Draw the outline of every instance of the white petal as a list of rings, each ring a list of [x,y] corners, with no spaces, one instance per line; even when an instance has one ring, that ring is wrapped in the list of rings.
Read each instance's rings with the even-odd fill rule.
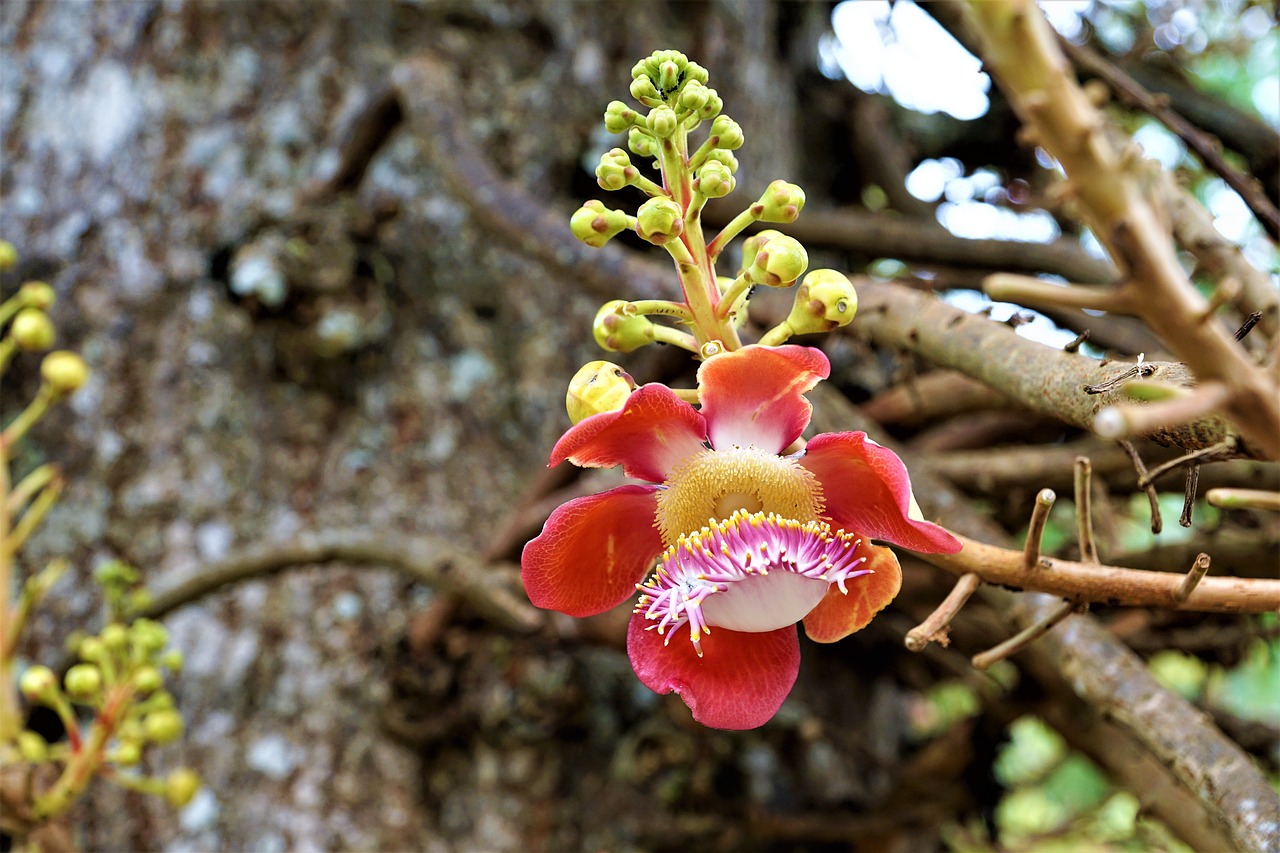
[[[829,582],[805,577],[778,569],[763,576],[755,576],[732,583],[727,591],[713,594],[706,598],[702,605],[702,613],[708,625],[741,632],[756,633],[771,631],[794,624],[806,616],[822,599],[830,586]]]

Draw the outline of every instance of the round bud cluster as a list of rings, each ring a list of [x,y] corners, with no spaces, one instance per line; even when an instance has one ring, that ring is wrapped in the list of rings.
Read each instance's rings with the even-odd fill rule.
[[[10,333],[15,343],[21,348],[28,351],[36,351],[48,349],[53,343],[55,338],[55,330],[52,322],[44,311],[38,308],[29,307],[20,310],[14,318],[10,327]]]
[[[642,157],[656,157],[658,153],[657,142],[653,135],[639,127],[633,127],[628,136],[628,146],[632,153]]]
[[[68,351],[56,351],[46,356],[41,363],[41,376],[54,392],[60,395],[70,394],[82,387],[88,379],[89,371],[83,359],[76,354]]]
[[[799,186],[780,180],[774,180],[751,209],[752,215],[758,220],[767,222],[790,223],[797,218],[805,203],[805,194]]]
[[[620,133],[625,131],[637,122],[639,115],[636,111],[630,108],[623,101],[615,100],[608,104],[604,117],[605,129],[611,133]]]
[[[566,408],[572,423],[576,424],[592,415],[620,410],[636,387],[636,383],[621,367],[608,361],[598,360],[588,363],[578,370],[569,385],[566,399]]]
[[[598,248],[606,244],[609,240],[628,227],[629,223],[627,215],[621,211],[611,210],[598,200],[589,200],[570,217],[570,228],[575,237],[590,246]]]
[[[631,352],[653,342],[654,338],[654,324],[647,317],[636,314],[635,306],[625,300],[614,300],[607,303],[599,310],[593,323],[593,335],[598,345],[607,351],[616,352]]]
[[[655,245],[662,245],[680,236],[684,229],[683,215],[680,206],[668,198],[656,197],[645,201],[637,211],[637,233],[643,239]]]
[[[647,127],[658,139],[666,139],[672,137],[680,124],[675,111],[668,106],[659,106],[651,111],[647,118]]]
[[[719,115],[711,124],[710,137],[717,149],[736,150],[744,144],[744,136],[741,127],[733,120],[727,116]]]
[[[736,180],[731,169],[719,160],[708,160],[698,171],[693,184],[694,189],[709,198],[721,198],[733,191],[736,185]]]
[[[23,284],[19,289],[18,296],[24,305],[44,311],[51,309],[56,302],[56,294],[52,286],[42,281],[30,281]]]
[[[793,307],[787,319],[787,324],[796,335],[830,331],[848,324],[854,318],[858,303],[856,291],[848,278],[841,272],[831,269],[816,269],[807,274],[797,291]]]
[[[709,152],[705,162],[717,162],[728,168],[730,172],[734,174],[738,171],[739,165],[737,158],[731,151],[723,149],[716,149]]]

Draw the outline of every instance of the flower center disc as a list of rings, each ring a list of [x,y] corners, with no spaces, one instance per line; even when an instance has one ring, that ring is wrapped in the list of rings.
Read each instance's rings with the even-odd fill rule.
[[[665,544],[672,546],[681,535],[696,531],[714,521],[729,518],[737,509],[751,513],[772,513],[777,516],[802,522],[816,521],[824,506],[821,486],[813,474],[793,461],[753,447],[724,450],[707,450],[696,455],[672,472],[664,489],[657,493],[657,523]]]

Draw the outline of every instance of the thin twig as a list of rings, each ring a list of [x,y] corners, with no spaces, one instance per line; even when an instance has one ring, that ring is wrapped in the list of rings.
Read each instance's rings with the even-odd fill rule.
[[[1078,609],[1078,603],[1071,601],[1065,601],[1060,605],[1051,611],[1047,615],[1028,626],[1017,634],[988,651],[975,655],[972,659],[973,667],[982,670],[987,669],[996,663],[1018,652],[1042,636]]]
[[[1037,494],[1030,519],[1028,533],[1025,545],[1023,563],[1025,569],[1032,570],[1038,565],[1040,560],[1042,539],[1046,522],[1053,505],[1056,500],[1056,494],[1052,489],[1044,488]]]
[[[1229,440],[1224,442],[1192,452],[1160,464],[1149,470],[1146,476],[1139,480],[1138,487],[1146,487],[1164,474],[1192,464],[1198,465],[1230,459],[1237,455],[1238,449],[1234,440]]]
[[[1211,564],[1211,559],[1208,554],[1200,553],[1194,562],[1192,567],[1179,586],[1177,597],[1179,601],[1185,601],[1204,578]]]
[[[1091,500],[1091,483],[1092,467],[1088,457],[1080,456],[1075,459],[1074,468],[1074,494],[1078,541],[1082,562],[1098,564],[1098,557],[1094,537]]]
[[[981,579],[975,574],[970,573],[961,576],[949,594],[925,621],[907,633],[905,641],[906,648],[914,652],[920,652],[932,641],[944,646],[948,643],[946,630],[950,623],[981,583]]]
[[[1154,536],[1160,534],[1163,526],[1157,491],[1149,481],[1143,488],[1148,497],[1151,517],[1151,531]],[[1117,443],[1131,459],[1138,476],[1139,484],[1147,479],[1147,470],[1145,464],[1134,446],[1127,440],[1121,439]]]
[[[1090,329],[1085,329],[1077,335],[1077,337],[1063,347],[1064,351],[1070,353],[1077,353],[1080,348],[1090,337]]]
[[[1181,527],[1188,528],[1192,527],[1192,514],[1198,488],[1200,465],[1196,464],[1188,468],[1186,478],[1184,490],[1184,502],[1179,521]]]

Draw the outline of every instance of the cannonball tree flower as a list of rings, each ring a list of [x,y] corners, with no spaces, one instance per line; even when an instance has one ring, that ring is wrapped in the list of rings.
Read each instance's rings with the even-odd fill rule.
[[[750,346],[710,357],[698,370],[700,411],[660,384],[643,385],[618,410],[591,415],[568,430],[552,450],[551,465],[567,460],[584,467],[622,466],[626,476],[643,481],[570,501],[552,512],[541,534],[522,551],[522,578],[533,604],[579,617],[601,613],[638,594],[627,637],[628,656],[641,682],[658,693],[677,692],[701,724],[722,729],[751,729],[771,720],[796,680],[799,664],[798,621],[815,642],[834,642],[864,627],[900,591],[901,573],[894,552],[869,540],[885,540],[916,551],[954,553],[961,544],[941,527],[923,520],[914,504],[908,475],[901,459],[860,432],[822,434],[785,456],[809,422],[811,407],[803,395],[830,372],[827,358],[815,348]]]

